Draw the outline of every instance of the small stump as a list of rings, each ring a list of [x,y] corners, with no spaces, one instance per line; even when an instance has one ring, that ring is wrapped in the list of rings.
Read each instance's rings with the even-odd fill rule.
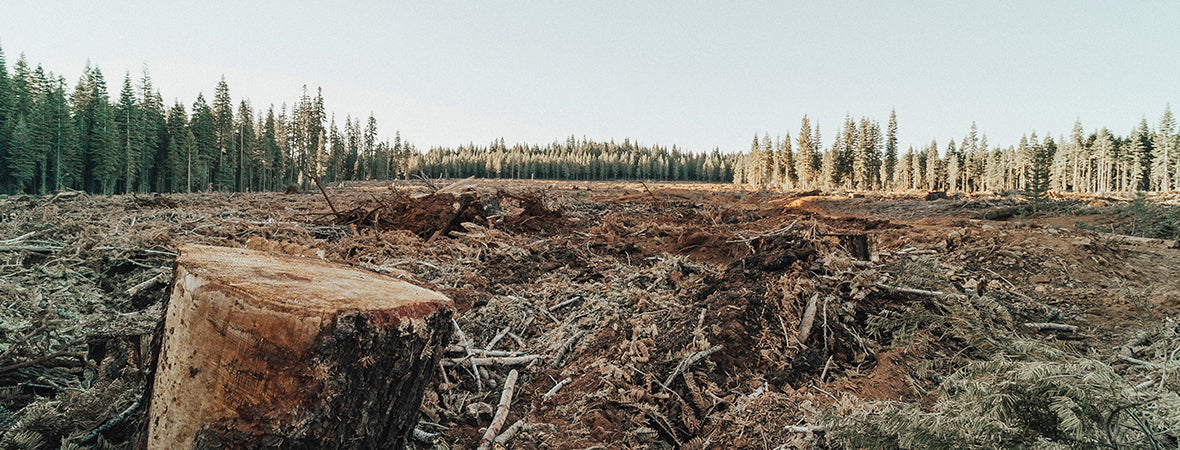
[[[242,249],[192,245],[181,247],[167,309],[147,423],[149,448],[401,448],[416,424],[420,400],[450,337],[453,305],[445,296],[398,279],[316,259]]]

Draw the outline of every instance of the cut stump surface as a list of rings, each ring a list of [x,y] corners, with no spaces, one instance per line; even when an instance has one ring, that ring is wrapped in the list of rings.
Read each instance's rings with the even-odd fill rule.
[[[191,245],[181,247],[165,318],[164,333],[153,388],[148,427],[148,448],[398,448],[411,435],[423,391],[450,336],[451,301],[441,294],[390,277],[316,259],[234,248]]]

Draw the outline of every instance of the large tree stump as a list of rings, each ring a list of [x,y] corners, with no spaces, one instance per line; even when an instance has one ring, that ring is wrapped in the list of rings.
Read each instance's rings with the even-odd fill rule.
[[[192,245],[181,247],[167,309],[148,418],[148,448],[400,448],[414,429],[423,392],[450,337],[453,306],[445,296],[397,279],[315,259],[242,249]]]

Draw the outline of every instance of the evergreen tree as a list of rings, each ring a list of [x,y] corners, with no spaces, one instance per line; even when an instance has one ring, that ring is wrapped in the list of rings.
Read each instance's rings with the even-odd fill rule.
[[[1148,127],[1146,117],[1143,117],[1138,127],[1132,132],[1131,137],[1133,153],[1137,159],[1138,163],[1137,168],[1139,173],[1138,180],[1137,189],[1145,191],[1150,190],[1152,185],[1151,181],[1153,151],[1152,140],[1152,134]]]
[[[258,144],[254,124],[253,110],[248,100],[240,100],[237,112],[236,125],[237,143],[232,147],[236,150],[235,155],[235,169],[235,190],[239,192],[248,191],[254,186],[255,174],[255,169],[260,158],[258,148]]]
[[[12,138],[11,126],[13,113],[13,102],[11,88],[11,84],[7,70],[6,61],[2,48],[0,48],[0,161],[6,161],[9,157],[9,148]],[[12,179],[9,169],[4,165],[0,165],[0,180]]]
[[[192,161],[191,176],[190,181],[192,185],[186,187],[189,189],[204,190],[212,188],[214,183],[213,170],[220,156],[220,151],[218,147],[217,126],[214,111],[206,102],[203,95],[199,93],[191,112],[192,116],[189,122],[189,130],[193,135],[193,142],[196,153],[196,159]]]
[[[78,130],[82,147],[84,188],[92,192],[113,193],[123,168],[120,163],[120,157],[117,132],[114,119],[115,114],[109,100],[105,79],[98,68],[88,66],[74,96],[75,111],[75,120],[79,125]]]
[[[116,107],[114,120],[116,125],[120,150],[118,163],[122,167],[121,182],[124,193],[135,192],[134,185],[140,174],[140,153],[142,149],[142,130],[140,126],[141,116],[136,100],[129,73],[126,73],[123,82],[118,103]]]
[[[1177,156],[1176,129],[1176,121],[1170,109],[1170,104],[1168,104],[1153,137],[1152,146],[1153,151],[1152,162],[1152,178],[1155,189],[1159,191],[1168,191],[1173,189],[1175,184],[1172,172],[1177,160],[1180,160]]]
[[[926,148],[924,161],[925,165],[923,172],[926,178],[925,184],[928,189],[933,190],[939,190],[944,188],[941,182],[944,178],[942,172],[941,162],[936,141],[932,140],[931,144]]]
[[[32,133],[24,118],[19,117],[13,131],[8,154],[5,162],[14,191],[21,193],[26,192],[27,186],[33,178],[37,156],[33,147]]]
[[[191,192],[192,188],[193,163],[196,156],[195,142],[192,147],[185,146],[186,141],[191,133],[188,128],[187,114],[183,104],[178,101],[169,110],[166,120],[167,150],[167,158],[163,165],[165,169],[164,177],[167,181],[167,190],[174,192],[178,191],[183,187],[186,192]]]
[[[1026,192],[1033,201],[1035,213],[1040,205],[1049,189],[1051,165],[1056,147],[1051,139],[1047,137],[1044,145],[1039,144],[1034,133],[1030,139],[1027,148],[1031,157],[1027,177]]]
[[[897,140],[897,122],[895,110],[891,110],[889,121],[887,126],[887,130],[885,142],[885,153],[883,169],[882,173],[884,185],[887,189],[894,189],[898,185],[897,172],[898,157]]]
[[[812,132],[808,117],[804,115],[797,140],[798,156],[795,161],[796,167],[796,173],[799,179],[798,186],[802,189],[816,188],[820,184],[815,182],[816,176],[816,172],[817,148],[813,139]]]
[[[278,135],[273,105],[268,111],[262,131],[260,150],[262,154],[262,169],[263,189],[277,190],[282,188],[284,183],[282,179],[283,167],[283,156],[276,137]]]
[[[900,189],[910,189],[913,187],[914,159],[914,153],[913,148],[911,145],[899,160],[895,172],[895,188]]]
[[[365,161],[364,162],[364,176],[360,179],[388,179],[387,171],[383,168],[388,164],[378,155],[377,132],[377,123],[375,117],[370,113],[365,125],[364,130],[362,147]],[[502,139],[499,147],[503,147]]]
[[[235,151],[234,128],[234,114],[232,100],[226,80],[223,75],[215,89],[212,110],[214,122],[214,132],[216,147],[215,158],[211,159],[211,174],[217,190],[233,190],[235,176],[233,166],[230,162]]]
[[[77,149],[77,134],[74,121],[70,114],[69,104],[65,91],[65,78],[59,77],[53,83],[46,100],[47,117],[45,122],[49,129],[51,153],[51,160],[47,163],[51,169],[53,190],[61,190],[68,186],[79,186],[81,173],[81,161]]]

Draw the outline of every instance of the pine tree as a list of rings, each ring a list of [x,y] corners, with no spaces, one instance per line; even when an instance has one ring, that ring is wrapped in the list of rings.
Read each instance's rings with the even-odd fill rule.
[[[142,148],[141,123],[140,112],[136,100],[129,73],[126,73],[124,79],[114,118],[117,129],[120,150],[118,162],[122,168],[121,180],[124,193],[135,192],[134,185],[140,174],[139,170],[141,162],[140,155]]]
[[[83,92],[75,92],[75,119],[79,125],[80,144],[82,145],[84,186],[87,190],[109,194],[113,193],[123,168],[120,163],[118,136],[114,119],[115,113],[109,101],[105,80],[100,70],[96,67],[88,67],[78,86]]]
[[[217,126],[214,112],[205,101],[203,94],[199,94],[192,107],[189,129],[193,135],[193,147],[196,151],[196,159],[191,162],[191,173],[190,182],[195,185],[196,190],[205,190],[213,188],[214,178],[213,171],[220,155],[217,137]],[[191,190],[194,186],[186,187]]]
[[[816,175],[815,164],[817,152],[817,148],[814,144],[811,128],[808,117],[804,115],[797,140],[798,155],[795,160],[796,168],[796,173],[799,179],[798,186],[802,189],[812,189],[820,186],[816,181]]]
[[[883,183],[886,189],[895,189],[899,183],[897,177],[898,154],[897,141],[897,122],[895,109],[890,113],[885,142],[885,151],[883,171]]]
[[[835,177],[834,182],[837,187],[850,188],[856,188],[856,174],[854,174],[854,157],[858,132],[855,121],[851,117],[846,115],[845,121],[841,131],[833,144],[835,163]],[[867,169],[863,175],[867,179]]]
[[[899,160],[895,172],[895,189],[910,189],[913,187],[914,159],[914,153],[913,148],[911,145]]]
[[[936,141],[932,140],[931,144],[925,151],[925,156],[924,160],[925,166],[923,172],[926,178],[925,185],[930,190],[939,190],[944,188],[941,181],[944,179],[942,172],[941,162]]]
[[[1026,170],[1027,183],[1025,189],[1027,195],[1033,200],[1034,212],[1038,210],[1038,205],[1043,201],[1049,188],[1051,165],[1056,148],[1051,139],[1047,138],[1045,145],[1040,144],[1033,133],[1026,147],[1027,152],[1030,156],[1030,163]]]
[[[946,151],[947,169],[947,190],[951,192],[957,191],[960,185],[962,173],[961,170],[961,158],[955,146],[953,138],[949,143]]]
[[[234,114],[231,96],[224,75],[215,88],[212,110],[214,121],[214,132],[216,147],[215,157],[211,161],[211,174],[217,190],[233,190],[235,176],[233,166],[230,162],[235,151],[234,128]]]
[[[1138,181],[1137,189],[1145,191],[1150,190],[1152,186],[1151,178],[1153,150],[1152,141],[1152,134],[1148,127],[1146,117],[1143,117],[1138,127],[1132,132],[1131,137],[1132,145],[1134,156],[1137,160]]]
[[[7,161],[12,135],[12,131],[10,125],[12,123],[13,109],[13,102],[11,88],[11,84],[7,70],[6,61],[2,48],[0,48],[0,161]],[[5,165],[0,165],[0,180],[12,179],[8,169]]]
[[[69,106],[65,91],[65,80],[63,76],[54,80],[46,99],[46,123],[49,128],[51,154],[47,163],[52,173],[52,185],[54,190],[60,190],[68,186],[79,187],[81,180],[81,160],[78,154],[77,145],[77,134],[74,121],[70,114]]]
[[[260,149],[262,156],[262,169],[263,189],[277,190],[283,187],[282,175],[283,171],[283,155],[276,139],[277,133],[276,120],[273,106],[268,109],[262,131]]]
[[[169,109],[166,120],[167,150],[167,159],[162,162],[165,169],[164,177],[167,182],[167,190],[177,192],[183,187],[186,192],[191,192],[192,182],[192,163],[195,156],[195,148],[187,148],[185,142],[191,133],[188,128],[188,120],[184,105],[178,101]]]
[[[32,133],[24,118],[19,117],[13,131],[9,147],[9,152],[5,161],[14,191],[22,193],[26,192],[34,174],[35,164],[37,159],[33,145]]]
[[[384,168],[388,163],[378,154],[377,133],[377,123],[375,118],[370,112],[364,128],[363,141],[363,154],[365,155],[364,172],[365,176],[361,179],[387,179],[387,175]],[[499,147],[503,147],[502,140]]]
[[[237,109],[236,128],[237,140],[235,147],[236,170],[235,190],[239,192],[248,191],[254,186],[256,164],[260,158],[258,148],[258,144],[254,124],[253,110],[248,100],[241,100]]]
[[[1154,152],[1152,159],[1152,178],[1155,189],[1159,191],[1168,191],[1173,189],[1175,184],[1173,174],[1173,167],[1180,158],[1177,157],[1176,128],[1176,121],[1170,109],[1170,104],[1168,104],[1153,137],[1152,147]]]

